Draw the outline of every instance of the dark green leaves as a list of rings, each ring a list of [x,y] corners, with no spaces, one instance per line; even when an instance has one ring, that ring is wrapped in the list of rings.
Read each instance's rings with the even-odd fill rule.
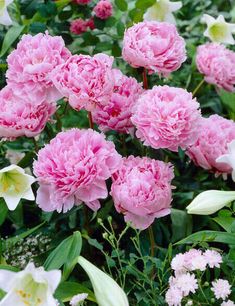
[[[127,11],[128,6],[126,1],[124,0],[115,0],[115,4],[118,8],[119,10],[123,11]]]
[[[15,41],[20,35],[23,31],[25,27],[26,26],[22,26],[19,25],[15,26],[10,27],[5,36],[4,39],[2,47],[0,54],[0,58],[1,57],[5,54]]]

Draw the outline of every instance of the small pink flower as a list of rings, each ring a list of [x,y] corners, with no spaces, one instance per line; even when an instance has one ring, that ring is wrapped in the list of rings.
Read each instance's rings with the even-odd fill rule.
[[[29,88],[34,83],[41,85],[51,98],[54,101],[61,97],[55,89],[49,76],[51,71],[57,66],[65,62],[71,54],[69,50],[65,46],[63,39],[58,36],[52,37],[46,31],[46,34],[40,33],[34,36],[29,35],[24,35],[14,51],[7,57],[8,69],[6,73],[8,83],[28,84]]]
[[[92,1],[90,0],[74,0],[76,3],[81,5],[88,4]]]
[[[210,43],[206,43],[206,44],[199,46],[197,50],[196,62],[198,70],[203,74],[204,74],[204,78],[206,82],[213,84],[228,91],[235,91],[235,52],[228,49],[222,44]]]
[[[212,282],[212,286],[211,290],[213,291],[216,298],[216,299],[220,299],[220,298],[224,300],[230,295],[231,291],[231,286],[227,280],[219,279]]]
[[[94,18],[91,17],[91,18],[86,21],[86,23],[87,27],[88,27],[92,30],[96,29],[95,28]]]
[[[142,94],[138,100],[136,105],[133,109],[132,121],[137,129],[136,136],[142,140],[146,146],[150,146],[156,149],[161,148],[166,148],[173,151],[178,151],[179,146],[184,149],[195,142],[197,138],[198,128],[199,122],[201,117],[198,103],[195,98],[193,99],[192,94],[183,89],[166,86],[156,86]]]
[[[99,199],[105,199],[108,195],[106,184],[106,180],[121,166],[121,156],[116,152],[114,144],[110,141],[106,141],[103,135],[90,129],[86,130],[73,129],[66,132],[61,132],[48,144],[38,152],[38,159],[34,163],[34,173],[37,177],[40,186],[37,193],[36,203],[45,211],[52,211],[65,212],[71,209],[75,205],[79,205],[83,202],[93,210],[97,211],[100,207]]]
[[[188,269],[188,267],[186,265],[186,258],[185,254],[180,253],[178,254],[172,259],[171,263],[171,267],[175,272],[175,274],[183,273],[187,271]]]
[[[107,105],[101,106],[96,108],[92,114],[94,122],[98,124],[101,131],[105,132],[109,130],[115,130],[122,133],[133,133],[134,128],[133,124],[130,119],[132,114],[132,109],[141,93],[143,92],[142,86],[134,78],[123,75],[119,69],[113,69],[114,78],[115,80],[113,93],[110,101]]]
[[[173,286],[167,290],[165,298],[166,303],[170,306],[181,306],[181,301],[183,297],[182,291],[177,288]]]
[[[145,21],[136,24],[128,29],[126,31],[124,35],[123,48],[122,55],[124,60],[128,62],[131,66],[136,68],[141,67],[148,69],[150,73],[156,72],[160,75],[168,76],[172,72],[180,68],[181,65],[186,59],[185,43],[183,38],[178,33],[176,27],[172,24],[164,22],[149,21]]]
[[[170,164],[167,164],[161,161],[154,160],[146,157],[141,158],[139,157],[130,156],[127,158],[123,158],[123,165],[119,169],[112,177],[113,183],[112,182],[111,193],[117,211],[124,214],[126,222],[130,221],[135,228],[142,229],[146,229],[153,222],[155,218],[159,218],[169,214],[170,213],[171,195],[171,181],[173,178],[173,170]]]
[[[224,301],[221,305],[222,306],[235,306],[234,302],[230,300],[225,301],[227,302]]]
[[[234,121],[226,119],[217,115],[213,115],[208,118],[201,118],[199,126],[197,132],[198,139],[188,148],[187,153],[188,155],[195,164],[205,169],[211,170],[218,174],[222,173],[226,174],[232,172],[232,168],[228,165],[224,163],[217,163],[216,160],[219,157],[227,153],[227,146],[235,137],[235,125]]]
[[[99,18],[104,20],[112,16],[113,10],[113,8],[111,2],[108,0],[100,0],[94,8],[93,10],[95,14],[95,16]]]
[[[222,261],[222,257],[217,251],[211,250],[206,250],[204,254],[204,256],[210,268],[215,268],[215,267],[219,268],[221,263],[222,263],[223,259]]]
[[[195,293],[198,288],[198,284],[194,274],[186,273],[185,274],[181,274],[175,277],[171,277],[170,280],[170,287],[174,287],[180,290],[181,290],[182,293],[184,297],[189,295],[191,291],[191,293]]]
[[[56,111],[56,107],[55,103],[49,103],[47,99],[47,95],[45,91],[40,86],[33,85],[29,88],[28,86],[18,85],[13,83],[13,84],[7,86],[0,91],[0,138],[5,138],[14,139],[21,136],[33,137],[41,133],[45,126],[47,122],[54,113]]]
[[[113,58],[103,54],[97,54],[92,57],[87,55],[75,55],[70,57],[65,64],[59,66],[51,73],[51,78],[56,88],[60,91],[63,96],[67,97],[71,106],[76,110],[85,109],[89,111],[94,110],[98,106],[108,105],[113,92],[114,80],[112,69]]]
[[[77,35],[79,35],[87,31],[88,25],[87,26],[87,21],[86,21],[81,18],[74,20],[71,22],[70,29],[71,32]]]

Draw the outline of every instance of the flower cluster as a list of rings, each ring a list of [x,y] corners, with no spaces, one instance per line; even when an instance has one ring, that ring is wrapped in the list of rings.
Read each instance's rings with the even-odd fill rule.
[[[94,22],[95,21],[91,18],[87,20],[83,20],[82,18],[77,18],[79,19],[76,19],[71,22],[70,29],[71,32],[77,35],[79,35],[87,31],[89,27],[92,31],[95,27]]]
[[[141,93],[143,92],[142,86],[134,78],[123,75],[121,71],[117,69],[113,69],[114,81],[114,87],[112,95],[110,100],[107,105],[97,107],[92,113],[93,119],[98,125],[100,130],[104,132],[111,130],[115,130],[122,133],[133,133],[134,127],[131,121],[132,109]]]
[[[105,140],[104,136],[90,129],[86,130],[73,129],[66,132],[61,132],[47,145],[38,152],[38,160],[34,162],[34,172],[38,179],[40,186],[37,193],[36,203],[45,211],[51,211],[66,212],[75,205],[79,205],[83,202],[95,211],[99,209],[100,205],[99,199],[103,199],[107,197],[108,193],[105,181],[117,170],[121,162],[121,157],[116,151],[113,143]]]
[[[176,27],[172,24],[164,22],[147,21],[141,22],[127,29],[124,35],[123,48],[122,55],[124,60],[125,60],[132,66],[136,68],[141,67],[148,69],[150,73],[156,72],[160,75],[168,76],[172,72],[180,68],[181,65],[186,59],[185,43],[183,38],[178,33]]]
[[[234,91],[235,81],[235,52],[227,49],[223,45],[215,43],[206,43],[206,44],[199,46],[197,50],[196,60],[197,68],[204,76],[205,81],[218,87],[228,91]]]
[[[108,0],[100,0],[94,8],[93,10],[96,17],[97,17],[104,20],[112,16],[113,10],[113,8],[111,2]]]
[[[145,157],[142,158],[138,157],[130,156],[127,158],[123,158],[123,164],[118,171],[113,174],[112,178],[113,182],[111,188],[111,194],[113,198],[115,207],[118,212],[123,213],[126,222],[130,221],[135,228],[142,229],[149,227],[151,223],[153,223],[154,219],[162,217],[170,213],[171,195],[171,181],[174,176],[171,164],[167,164],[161,161],[155,160]]]
[[[198,128],[198,138],[195,143],[188,148],[187,153],[194,163],[202,168],[214,171],[217,174],[224,174],[231,173],[232,169],[230,165],[223,163],[218,163],[216,160],[222,155],[226,154],[228,150],[228,145],[231,141],[235,139],[235,125],[234,121],[226,119],[217,115],[212,115],[208,118],[201,118],[200,124]]]
[[[92,1],[90,0],[75,0],[77,4],[83,5],[88,4]]]
[[[166,86],[155,86],[150,90],[146,91],[138,100],[136,105],[133,110],[132,122],[133,122],[137,129],[136,136],[142,140],[146,146],[150,146],[156,149],[161,148],[166,148],[173,151],[178,151],[179,146],[184,149],[196,141],[198,131],[197,131],[199,123],[201,117],[199,107],[199,103],[192,96],[192,94],[183,89]]]

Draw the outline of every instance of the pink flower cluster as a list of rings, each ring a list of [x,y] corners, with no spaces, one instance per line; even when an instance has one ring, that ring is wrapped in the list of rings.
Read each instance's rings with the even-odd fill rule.
[[[92,1],[90,0],[75,0],[76,3],[81,5],[88,4]]]
[[[56,88],[60,91],[63,96],[67,97],[70,104],[74,109],[79,110],[83,108],[89,111],[93,110],[97,106],[107,105],[109,102],[113,92],[114,80],[112,69],[113,58],[103,54],[97,54],[92,57],[87,55],[76,55],[72,56],[63,64],[55,68],[51,75],[51,78]]]
[[[213,115],[208,118],[201,118],[200,123],[198,130],[198,138],[195,143],[190,146],[187,151],[188,156],[190,157],[195,164],[205,169],[212,170],[217,174],[224,173],[224,174],[232,172],[232,168],[227,164],[223,163],[217,163],[216,159],[222,155],[226,154],[228,149],[227,146],[231,141],[235,139],[235,121],[229,120],[217,115]]]
[[[231,51],[221,44],[212,43],[208,43],[198,47],[197,51],[196,62],[198,69],[204,76],[205,81],[209,83],[213,84],[228,91],[235,91],[235,52]]]
[[[51,81],[50,74],[55,67],[65,62],[71,55],[70,51],[66,48],[62,37],[57,36],[53,37],[47,33],[45,34],[40,33],[34,36],[29,35],[24,35],[14,51],[7,57],[8,69],[6,75],[8,84],[16,83],[19,84],[24,84],[25,87],[31,87],[33,83],[40,85],[48,94],[48,99],[54,102],[61,97]]]
[[[124,76],[121,71],[117,69],[113,69],[114,81],[114,87],[112,95],[110,100],[107,105],[97,107],[92,113],[93,119],[99,126],[99,129],[104,132],[111,130],[115,130],[122,133],[133,133],[134,128],[133,124],[130,119],[132,114],[132,109],[136,102],[138,98],[143,91],[141,84],[138,83],[135,78]]]
[[[124,36],[122,56],[131,66],[136,68],[141,67],[148,69],[150,73],[156,72],[160,75],[168,76],[172,72],[180,68],[181,65],[186,59],[185,43],[183,38],[179,36],[176,27],[172,24],[164,22],[148,21],[143,21],[127,29]]]
[[[19,85],[15,84],[14,86],[8,85],[0,91],[0,137],[5,138],[14,139],[20,136],[24,136],[31,137],[38,135],[44,128],[51,115],[56,111],[56,107],[55,103],[48,102],[46,94],[39,86],[32,85],[32,87]]]
[[[84,20],[81,18],[74,20],[71,22],[70,29],[71,32],[77,35],[79,35],[87,31],[89,27],[92,31],[95,28],[94,21],[91,17],[89,20]]]
[[[166,148],[173,151],[178,151],[179,146],[184,149],[197,140],[197,131],[199,123],[201,117],[199,107],[199,103],[192,96],[192,94],[183,89],[166,86],[155,86],[150,90],[146,91],[138,100],[136,106],[133,110],[133,115],[131,119],[137,129],[136,136],[144,141],[144,145],[150,146],[156,149],[161,148]]]
[[[222,262],[222,258],[220,254],[216,251],[212,250],[207,250],[204,252],[195,249],[191,249],[191,250],[183,254],[181,253],[177,254],[172,260],[171,265],[175,275],[170,277],[169,282],[169,288],[166,293],[165,300],[169,306],[180,306],[183,298],[187,297],[191,293],[195,293],[198,288],[198,282],[195,276],[192,272],[197,270],[200,271],[205,271],[207,267],[214,268],[216,267],[219,268]],[[218,288],[217,292],[220,290]]]
[[[94,8],[93,11],[96,17],[97,17],[104,20],[112,16],[113,10],[113,8],[111,2],[108,0],[100,0]]]
[[[171,181],[174,177],[173,170],[170,164],[167,164],[161,161],[155,160],[145,157],[142,158],[138,157],[130,156],[127,158],[123,158],[123,162],[122,166],[119,166],[119,170],[113,174],[112,178],[111,195],[112,195],[115,207],[118,212],[123,213],[126,222],[130,221],[135,228],[141,229],[145,229],[153,223],[154,219],[162,217],[170,213],[171,195]]]
[[[106,141],[103,135],[90,129],[87,130],[72,129],[68,131],[59,133],[51,142],[38,152],[38,159],[34,163],[34,173],[38,179],[40,186],[37,193],[36,203],[45,211],[52,211],[65,212],[71,209],[74,205],[78,205],[83,202],[93,210],[98,210],[100,206],[99,199],[105,199],[108,194],[105,181],[120,167],[121,161],[121,156],[116,152],[114,144],[110,141]]]

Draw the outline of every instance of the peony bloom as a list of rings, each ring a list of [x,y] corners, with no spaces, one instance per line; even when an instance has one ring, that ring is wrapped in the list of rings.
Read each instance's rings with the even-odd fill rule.
[[[183,298],[183,296],[182,291],[177,288],[173,286],[169,288],[166,293],[165,298],[166,303],[170,306],[181,306],[181,301]]]
[[[105,199],[108,195],[106,184],[106,180],[120,167],[121,157],[116,151],[114,145],[111,141],[106,141],[103,135],[90,129],[86,130],[73,129],[69,131],[60,133],[48,144],[38,152],[38,160],[34,162],[34,172],[38,179],[40,186],[37,193],[36,203],[45,211],[52,211],[65,212],[71,209],[75,205],[79,205],[83,202],[95,211],[99,209],[100,204],[98,199]]]
[[[70,29],[71,32],[77,35],[79,35],[87,31],[88,26],[87,25],[87,21],[86,21],[81,18],[74,20],[71,22]]]
[[[232,169],[232,178],[235,183],[235,139],[230,143],[228,143],[227,148],[228,146],[228,150],[227,154],[225,154],[217,158],[216,161],[217,163],[221,163],[229,165]]]
[[[112,69],[113,58],[103,54],[97,54],[92,57],[87,55],[75,55],[70,57],[66,63],[59,66],[55,69],[51,75],[54,84],[61,94],[69,99],[69,102],[72,107],[77,110],[84,108],[89,111],[94,110],[97,105],[99,106],[106,105],[109,103],[113,91],[114,83],[114,79]]]
[[[47,97],[46,93],[42,90],[41,86],[21,86],[16,84],[8,85],[0,91],[0,138],[14,139],[21,136],[33,137],[41,133],[50,117],[56,110],[56,105],[47,101]]]
[[[97,107],[92,114],[94,122],[98,124],[101,131],[105,132],[109,130],[115,130],[122,133],[133,133],[134,127],[131,121],[132,109],[136,102],[138,98],[143,91],[141,84],[138,83],[135,78],[124,76],[119,69],[113,69],[114,79],[114,89],[110,101],[107,105],[103,106]]]
[[[159,21],[163,22],[164,21],[175,24],[176,23],[175,20],[174,16],[172,13],[178,10],[182,7],[182,1],[172,2],[168,0],[156,0],[156,2],[153,6],[149,7],[144,15],[144,20],[147,21]]]
[[[173,170],[170,164],[144,157],[145,158],[130,156],[127,158],[123,158],[123,165],[119,169],[112,177],[113,182],[111,188],[111,194],[113,198],[116,210],[121,213],[123,213],[126,222],[130,221],[135,228],[141,229],[145,229],[151,225],[155,218],[159,218],[169,214],[170,213],[171,195],[171,181],[174,177]]]
[[[223,260],[222,261],[222,256],[217,251],[211,250],[206,250],[204,254],[204,256],[210,268],[220,268],[220,264],[221,264]]]
[[[24,86],[28,86],[28,90],[36,83],[42,87],[44,91],[47,91],[48,97],[51,101],[55,101],[61,97],[58,92],[54,87],[51,81],[49,74],[56,66],[65,62],[70,56],[70,51],[65,46],[63,39],[58,36],[52,37],[46,31],[46,34],[40,33],[34,36],[29,35],[24,35],[14,51],[7,57],[8,69],[6,73],[8,83],[13,83],[24,84]]]
[[[88,4],[92,1],[90,0],[75,0],[76,3],[82,5]]]
[[[87,293],[80,293],[82,294],[78,294],[74,296],[73,297],[70,302],[70,306],[80,306],[84,305],[84,301],[87,299],[88,295]]]
[[[223,15],[219,15],[216,19],[211,16],[207,14],[204,14],[201,21],[207,24],[207,28],[205,32],[204,31],[204,36],[210,38],[211,42],[230,44],[234,44],[234,39],[232,35],[235,31],[235,24],[231,24],[226,22]]]
[[[92,284],[97,302],[99,306],[129,306],[129,302],[125,293],[113,279],[105,273],[99,269],[87,260],[81,256],[78,257],[78,262],[88,275]]]
[[[181,64],[186,60],[186,52],[184,38],[180,37],[175,26],[171,24],[163,22],[145,21],[134,25],[125,31],[123,45],[122,55],[124,60],[128,62],[131,66],[136,68],[141,67],[148,69],[150,73],[156,72],[160,75],[168,76],[172,72],[180,68]]]
[[[104,20],[112,16],[113,10],[112,3],[108,0],[100,0],[94,8],[93,11],[96,17],[97,17]]]
[[[7,270],[0,270],[0,288],[8,293],[4,297],[0,302],[0,306],[6,306],[15,305],[19,306],[32,305],[44,305],[57,306],[57,302],[53,296],[54,293],[61,279],[61,271],[57,270],[45,271],[43,267],[36,268],[33,263],[29,263],[24,270],[19,272],[15,272]]]
[[[234,121],[226,119],[218,115],[213,115],[208,118],[201,118],[199,127],[197,133],[198,138],[189,148],[188,146],[187,154],[196,165],[208,170],[212,170],[217,174],[225,174],[233,172],[231,166],[225,163],[217,163],[216,159],[228,152],[228,145],[231,141],[235,139],[235,125]]]
[[[12,23],[12,21],[9,15],[7,8],[7,6],[11,4],[14,0],[5,0],[1,1],[3,3],[0,3],[0,24],[7,26],[11,25]]]
[[[184,274],[180,274],[176,277],[171,277],[170,280],[170,287],[174,287],[180,290],[181,290],[182,294],[184,297],[189,295],[191,291],[191,293],[195,293],[196,289],[198,289],[198,284],[194,274],[186,273]]]
[[[31,186],[35,181],[34,177],[25,173],[25,170],[20,167],[16,165],[11,165],[0,170],[0,197],[4,198],[9,210],[15,210],[21,199],[25,199],[33,201],[35,198]]]
[[[219,279],[216,280],[212,282],[212,286],[211,290],[213,291],[216,298],[216,299],[220,299],[220,298],[224,300],[230,295],[231,291],[231,286],[227,280]]]
[[[235,52],[227,49],[222,45],[214,43],[208,43],[198,47],[197,51],[196,60],[197,68],[204,76],[205,82],[216,85],[218,87],[228,91],[234,91],[235,79]]]
[[[131,119],[137,129],[136,136],[142,140],[146,146],[150,146],[156,149],[161,148],[166,148],[173,151],[178,151],[179,146],[184,149],[195,142],[197,138],[198,129],[198,125],[201,117],[198,103],[195,98],[193,99],[192,94],[183,89],[166,86],[154,86],[152,90],[149,90],[142,94],[138,100],[136,106],[133,110],[134,113]]]

